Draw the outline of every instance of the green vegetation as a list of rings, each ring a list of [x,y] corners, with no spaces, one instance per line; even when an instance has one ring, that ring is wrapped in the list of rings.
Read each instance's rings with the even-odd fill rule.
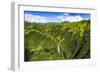
[[[68,22],[54,23],[50,22],[52,23],[37,23],[33,22],[35,23],[24,22],[24,48],[25,46],[24,55],[24,60],[27,61],[36,61],[53,60],[57,60],[78,59],[83,59],[90,58],[90,21],[84,20],[85,21],[73,22]]]

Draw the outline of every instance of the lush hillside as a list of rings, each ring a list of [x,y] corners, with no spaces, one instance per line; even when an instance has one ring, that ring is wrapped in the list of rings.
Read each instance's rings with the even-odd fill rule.
[[[25,49],[24,54],[25,58],[23,59],[26,61],[35,61],[52,60],[56,60],[73,59],[83,59],[90,58],[90,21],[89,21],[83,20],[85,21],[75,22],[69,22],[53,23],[34,23],[24,22],[24,45]]]

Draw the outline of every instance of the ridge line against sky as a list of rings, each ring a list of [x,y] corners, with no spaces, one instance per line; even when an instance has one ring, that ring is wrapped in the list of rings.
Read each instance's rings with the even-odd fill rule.
[[[44,12],[30,11],[24,11],[24,21],[31,22],[37,22],[42,23],[55,22],[65,22],[63,21],[75,22],[85,20],[90,20],[90,14],[86,13],[69,13],[65,12],[67,13],[63,12]]]

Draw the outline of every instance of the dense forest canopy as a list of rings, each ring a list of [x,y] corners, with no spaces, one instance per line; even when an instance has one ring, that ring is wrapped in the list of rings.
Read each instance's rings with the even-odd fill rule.
[[[25,49],[24,54],[25,57],[24,58],[25,61],[35,61],[52,60],[59,60],[76,59],[85,59],[90,58],[90,20],[81,20],[83,21],[73,22],[67,22],[69,21],[61,22],[56,23],[58,22],[39,23],[35,22],[26,22],[25,20],[24,25],[24,45]]]

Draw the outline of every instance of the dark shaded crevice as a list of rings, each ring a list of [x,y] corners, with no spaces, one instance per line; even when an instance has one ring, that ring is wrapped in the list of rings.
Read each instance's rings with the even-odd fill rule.
[[[78,56],[84,46],[87,41],[87,37],[86,32],[84,32],[84,36],[83,37],[82,42],[77,52],[76,53],[73,57],[74,58],[78,58]]]

